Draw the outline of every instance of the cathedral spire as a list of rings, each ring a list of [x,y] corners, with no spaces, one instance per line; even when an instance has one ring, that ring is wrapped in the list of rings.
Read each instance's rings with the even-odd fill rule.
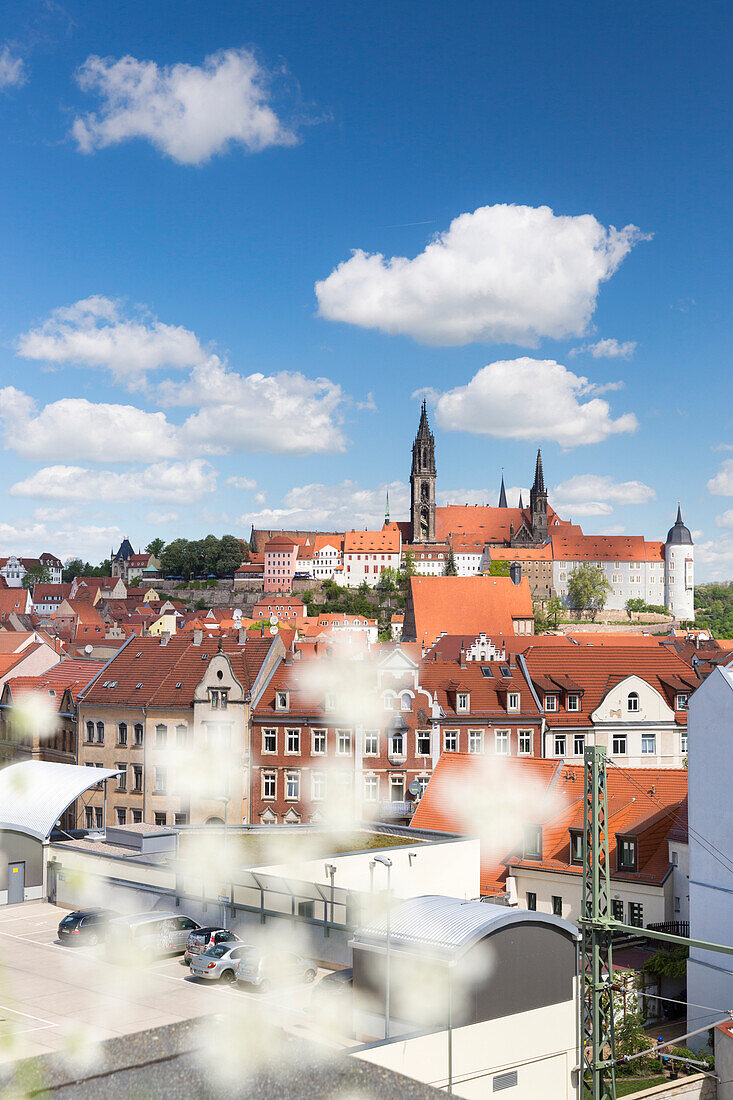
[[[507,508],[507,500],[504,482],[504,473],[502,468],[501,484],[498,505],[501,508]]]
[[[423,398],[418,429],[412,448],[411,489],[411,521],[413,542],[431,542],[435,540],[435,495],[436,473],[434,438],[428,422],[426,399]]]
[[[542,458],[540,449],[538,448],[536,463],[535,476],[533,488],[535,492],[544,492],[545,489],[544,480]]]
[[[386,493],[385,521],[385,525],[388,525],[390,521],[389,504],[389,492],[387,488]]]
[[[518,506],[521,511],[524,507],[522,499],[522,494],[520,489],[519,496]]]

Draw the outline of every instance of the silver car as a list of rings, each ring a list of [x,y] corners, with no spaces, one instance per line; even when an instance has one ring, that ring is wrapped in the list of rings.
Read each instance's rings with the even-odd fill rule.
[[[285,952],[265,952],[251,951],[238,961],[236,977],[237,982],[245,983],[254,987],[263,993],[276,986],[291,985],[297,982],[313,983],[317,975],[317,967],[314,962],[298,955]]]
[[[184,952],[189,934],[200,926],[191,918],[173,913],[152,912],[129,917],[119,917],[109,921],[106,945],[108,955],[121,961],[126,960],[143,959],[150,956],[174,954]]]
[[[245,956],[254,950],[251,946],[237,942],[223,942],[209,948],[203,953],[192,957],[190,963],[190,973],[193,978],[198,979],[220,980],[228,985],[236,981],[236,972],[238,964]]]

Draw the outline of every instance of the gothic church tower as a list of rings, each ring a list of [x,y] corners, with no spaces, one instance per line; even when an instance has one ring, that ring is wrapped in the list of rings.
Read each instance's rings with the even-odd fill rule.
[[[413,443],[411,477],[411,521],[413,542],[435,542],[435,502],[436,470],[434,448],[434,438],[429,426],[425,399],[423,401],[420,421],[417,434]]]
[[[533,541],[537,544],[544,542],[548,537],[547,514],[547,491],[545,487],[541,453],[538,448],[534,482],[530,491],[530,515]]]

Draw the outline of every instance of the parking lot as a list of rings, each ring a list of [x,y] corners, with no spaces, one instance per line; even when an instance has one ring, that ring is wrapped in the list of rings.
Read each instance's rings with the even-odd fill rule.
[[[57,943],[57,925],[67,911],[40,900],[2,908],[0,929],[0,1061],[61,1049],[83,1051],[86,1044],[207,1014],[226,1014],[245,998],[253,1002],[279,1026],[303,1036],[312,1033],[308,1010],[313,986],[301,986],[277,990],[263,996],[240,986],[230,987],[193,981],[178,955],[132,971],[105,960],[103,946],[68,948]],[[319,978],[328,971],[318,969]]]

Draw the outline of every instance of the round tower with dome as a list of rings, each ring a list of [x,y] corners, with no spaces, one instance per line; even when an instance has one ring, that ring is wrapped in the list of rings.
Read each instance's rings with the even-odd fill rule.
[[[665,558],[665,605],[679,621],[694,620],[694,548],[691,534],[682,517],[679,504],[675,523],[669,530],[664,548]]]

